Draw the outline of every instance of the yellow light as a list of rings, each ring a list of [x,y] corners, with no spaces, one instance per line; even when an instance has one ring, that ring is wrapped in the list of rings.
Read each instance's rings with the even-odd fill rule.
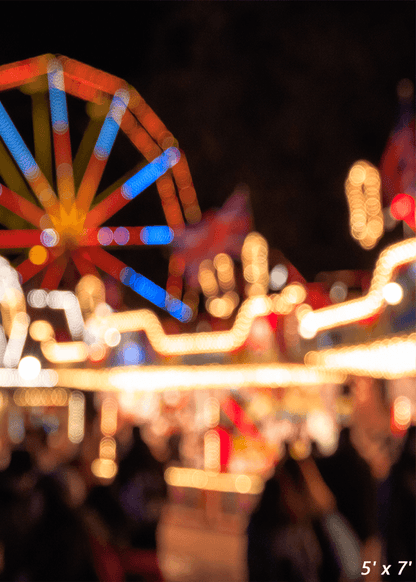
[[[44,388],[40,390],[37,388],[22,389],[20,388],[14,392],[13,398],[16,405],[25,407],[38,406],[66,406],[68,400],[66,391],[61,388],[56,389],[54,388]]]
[[[206,297],[216,296],[219,290],[218,287],[214,272],[214,266],[211,260],[207,259],[202,261],[199,267],[198,278],[201,288],[203,292]]]
[[[394,422],[397,427],[402,430],[407,430],[411,423],[412,413],[412,404],[409,398],[403,396],[399,396],[394,400],[393,407],[393,416]]]
[[[311,444],[309,440],[298,439],[292,443],[289,448],[290,455],[293,459],[297,460],[301,460],[305,459],[310,456],[311,450]]]
[[[400,303],[403,297],[403,289],[401,285],[395,282],[390,282],[383,287],[382,292],[384,298],[387,303],[391,305],[396,305]]]
[[[259,495],[264,488],[264,481],[260,476],[254,475],[227,473],[216,473],[193,469],[174,467],[170,467],[165,472],[165,480],[169,486],[184,487],[225,492],[230,492]]]
[[[88,346],[83,342],[64,342],[58,343],[54,340],[48,340],[50,341],[41,342],[41,351],[45,358],[52,363],[73,363],[86,361],[88,357]]]
[[[29,254],[29,259],[33,264],[38,265],[45,263],[48,258],[48,252],[46,248],[40,245],[36,245],[30,249]]]
[[[364,160],[360,160],[353,165],[349,172],[345,185],[345,189],[350,211],[350,227],[352,236],[356,239],[363,248],[370,249],[374,247],[383,234],[384,228],[384,221],[380,198],[381,196],[381,182],[378,170],[371,164]]]
[[[234,292],[230,291],[225,293],[222,297],[209,297],[206,302],[206,307],[210,314],[216,317],[225,319],[231,316],[233,311],[237,305],[239,300],[238,295]]]
[[[81,443],[84,437],[85,421],[85,398],[82,392],[75,391],[70,394],[68,405],[68,439],[73,443]]]
[[[107,436],[111,436],[115,434],[117,430],[117,421],[118,409],[117,402],[115,398],[109,397],[105,397],[102,403],[101,410],[101,432]]]
[[[30,356],[26,356],[20,360],[18,367],[18,371],[22,379],[26,381],[30,381],[35,379],[39,374],[41,370],[41,366],[40,362],[36,357]]]
[[[218,433],[214,430],[210,430],[205,433],[204,439],[204,465],[205,471],[220,471],[220,438]]]
[[[106,436],[101,439],[99,447],[99,454],[100,458],[106,459],[110,459],[114,461],[116,456],[116,440],[112,437]]]
[[[30,325],[29,332],[30,335],[33,340],[41,342],[47,341],[54,338],[54,332],[53,328],[50,323],[45,320],[37,320]]]
[[[229,291],[235,287],[233,260],[228,255],[224,253],[219,253],[214,259],[213,264],[217,271],[217,275],[220,286],[223,291]]]
[[[116,391],[133,393],[138,392],[159,392],[175,390],[183,391],[213,389],[229,390],[230,386],[245,388],[272,388],[305,385],[311,386],[328,383],[341,384],[346,381],[346,373],[334,371],[327,371],[325,368],[299,364],[217,365],[178,366],[130,366],[126,368],[119,368],[95,370],[79,369],[56,369],[58,386],[88,391],[112,392]]]
[[[105,302],[105,288],[103,282],[97,277],[93,275],[83,276],[77,285],[75,290],[80,306],[85,318],[91,316],[98,304]]]
[[[103,479],[112,479],[117,473],[118,468],[116,463],[112,459],[97,458],[92,462],[91,467],[92,473],[97,477]]]
[[[296,305],[302,303],[306,299],[307,293],[304,287],[299,283],[293,283],[284,288],[281,294],[282,298],[286,300],[290,304]]]
[[[268,244],[264,237],[258,233],[254,232],[247,235],[243,244],[241,256],[243,267],[243,275],[248,284],[246,288],[248,296],[252,296],[265,294],[268,288],[269,282],[268,255]]]
[[[203,412],[204,420],[205,424],[208,428],[212,428],[218,425],[220,418],[220,404],[218,398],[213,397],[209,397],[204,401]]]
[[[96,343],[91,344],[88,349],[88,356],[90,360],[94,362],[98,362],[104,359],[107,353],[106,349],[104,344],[96,342]]]

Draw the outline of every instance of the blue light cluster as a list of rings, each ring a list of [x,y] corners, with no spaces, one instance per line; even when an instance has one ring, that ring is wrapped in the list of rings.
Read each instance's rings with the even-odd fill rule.
[[[108,158],[114,143],[116,137],[118,132],[119,126],[111,117],[107,117],[105,120],[100,133],[94,149],[94,155],[99,159],[106,159]]]
[[[36,177],[40,172],[39,168],[33,157],[7,113],[2,104],[0,102],[0,135],[22,172],[27,178],[32,179]]]
[[[102,127],[94,149],[94,155],[99,159],[103,160],[108,158],[112,148],[118,132],[120,123],[127,106],[127,100],[125,101],[121,96],[116,93],[111,104],[109,112]]]
[[[54,130],[58,132],[64,132],[68,127],[68,117],[65,91],[60,88],[60,84],[63,83],[63,73],[61,69],[56,68],[48,73],[49,93],[52,122]]]
[[[165,290],[142,275],[135,272],[133,268],[128,267],[121,270],[120,277],[121,282],[132,289],[137,293],[148,300],[155,305],[169,312],[172,316],[181,321],[189,321],[192,316],[192,310],[184,303],[170,295]]]
[[[174,237],[174,232],[170,227],[166,226],[148,226],[144,227],[140,233],[140,238],[143,243],[147,245],[163,245],[171,243]]]
[[[177,148],[171,147],[143,168],[133,176],[122,186],[121,191],[122,195],[125,199],[130,200],[134,198],[154,182],[179,161],[180,157],[180,153]]]

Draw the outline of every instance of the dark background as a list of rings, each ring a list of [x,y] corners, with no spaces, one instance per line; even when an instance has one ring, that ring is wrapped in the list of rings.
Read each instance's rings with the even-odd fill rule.
[[[0,65],[46,53],[63,54],[123,78],[135,87],[173,133],[187,156],[202,211],[222,205],[238,183],[245,182],[250,189],[255,228],[266,237],[271,247],[280,249],[307,279],[312,281],[319,271],[352,268],[372,268],[382,247],[403,237],[400,224],[371,251],[363,251],[348,233],[348,211],[343,184],[350,165],[361,157],[377,165],[398,114],[397,83],[404,78],[415,79],[415,2],[386,1],[342,2],[156,2],[109,2],[2,2],[2,26],[0,48]]]

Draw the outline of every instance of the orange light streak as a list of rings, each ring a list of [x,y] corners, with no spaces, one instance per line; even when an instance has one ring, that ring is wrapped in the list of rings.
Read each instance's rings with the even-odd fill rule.
[[[233,327],[227,331],[175,334],[169,335],[165,334],[159,319],[152,311],[145,309],[127,312],[114,313],[103,319],[103,323],[122,332],[144,330],[154,350],[163,355],[177,355],[203,353],[214,353],[231,351],[241,346],[247,339],[253,322],[256,317],[264,316],[271,313],[271,300],[264,296],[258,296],[246,300],[242,305],[236,317]]]
[[[3,90],[18,87],[26,82],[31,82],[34,77],[47,73],[47,59],[48,55],[43,55],[45,56],[31,58],[10,64],[4,65],[0,67],[0,86]]]
[[[312,338],[320,331],[355,322],[362,320],[378,313],[385,303],[383,295],[383,288],[392,280],[395,269],[416,259],[416,237],[392,245],[382,252],[376,264],[368,294],[363,297],[313,311],[308,311],[299,321],[299,331],[302,337]]]
[[[184,487],[225,492],[232,492],[248,494],[260,494],[264,488],[264,481],[259,475],[253,475],[226,473],[221,473],[178,467],[169,467],[165,472],[165,480],[169,486]]]
[[[74,82],[72,88],[79,86],[81,78],[83,84],[90,88],[90,93],[93,93],[95,97],[103,92],[112,95],[119,89],[125,85],[125,81],[115,76],[100,70],[98,70],[88,65],[65,56],[58,57],[64,69],[64,75]],[[78,97],[85,98],[81,91],[75,93]]]

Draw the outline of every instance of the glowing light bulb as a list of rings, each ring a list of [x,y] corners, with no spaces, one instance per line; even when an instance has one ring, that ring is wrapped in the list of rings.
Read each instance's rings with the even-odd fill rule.
[[[30,356],[26,356],[20,360],[18,367],[19,374],[23,380],[28,381],[34,380],[39,374],[41,369],[41,365],[39,361],[36,357]]]
[[[403,289],[400,284],[394,282],[390,282],[383,287],[382,292],[384,298],[387,303],[391,305],[396,305],[400,303],[403,297]]]

